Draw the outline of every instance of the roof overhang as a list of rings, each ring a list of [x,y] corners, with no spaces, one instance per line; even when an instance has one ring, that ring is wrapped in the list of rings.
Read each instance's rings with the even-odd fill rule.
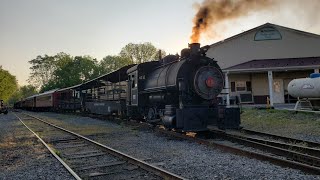
[[[107,74],[105,74],[93,79],[82,84],[81,85],[79,88],[83,90],[84,89],[96,88],[102,86],[106,85],[106,82],[116,83],[119,82],[124,81],[128,78],[127,75],[127,70],[132,67],[136,65],[135,64],[131,64],[123,67],[117,70]]]
[[[313,65],[311,66],[297,66],[285,67],[281,67],[263,68],[257,68],[239,69],[229,69],[227,68],[222,70],[223,72],[234,73],[242,73],[255,72],[259,72],[276,71],[296,71],[309,70],[316,69],[320,68],[320,65]]]

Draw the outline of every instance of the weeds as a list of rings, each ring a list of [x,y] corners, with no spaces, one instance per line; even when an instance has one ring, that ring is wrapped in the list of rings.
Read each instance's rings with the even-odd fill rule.
[[[61,152],[58,150],[54,148],[52,144],[48,144],[48,145],[53,151],[57,156],[61,157]]]

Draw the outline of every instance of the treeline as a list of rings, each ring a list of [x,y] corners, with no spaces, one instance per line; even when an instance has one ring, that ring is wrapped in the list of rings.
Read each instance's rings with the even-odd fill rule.
[[[30,85],[23,86],[19,87],[15,76],[10,73],[9,71],[3,69],[1,65],[0,68],[0,99],[6,101],[4,102],[12,105],[15,102],[21,99],[32,95],[37,93],[36,88]]]
[[[34,59],[30,60],[31,67],[30,68],[31,72],[28,80],[30,85],[21,86],[19,87],[15,76],[11,74],[0,66],[0,98],[10,105],[19,100],[28,97],[37,93],[53,89],[73,86],[92,79],[100,75],[108,73],[130,64],[137,64],[153,60],[157,60],[159,55],[159,49],[147,41],[146,43],[135,44],[130,43],[123,47],[118,55],[108,55],[99,61],[90,56],[72,56],[66,53],[62,52],[52,56],[48,55],[38,56]],[[165,52],[161,50],[162,57],[165,56]]]
[[[46,55],[42,56],[40,55],[29,61],[31,72],[28,82],[41,91],[42,92],[57,88],[62,88],[76,85],[94,78],[100,75],[108,73],[130,64],[136,64],[157,59],[158,59],[158,49],[153,45],[150,42],[137,44],[130,43],[123,47],[118,55],[110,55],[106,56],[101,60],[99,61],[90,56],[72,56],[66,53],[62,52],[52,56]],[[165,52],[161,50],[161,55],[165,56]]]
[[[6,70],[3,69],[1,65],[0,68],[0,99],[5,101],[5,102],[9,100],[9,99],[14,93],[17,90],[18,86],[17,82],[16,77],[11,74]]]

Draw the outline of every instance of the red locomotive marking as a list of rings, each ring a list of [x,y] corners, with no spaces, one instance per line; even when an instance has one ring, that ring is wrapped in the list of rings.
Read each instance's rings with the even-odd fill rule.
[[[206,80],[205,82],[207,87],[212,88],[214,85],[214,80],[210,75]]]

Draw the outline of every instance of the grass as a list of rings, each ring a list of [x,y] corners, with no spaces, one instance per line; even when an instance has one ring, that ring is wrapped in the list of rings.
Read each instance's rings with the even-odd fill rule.
[[[59,150],[55,149],[53,145],[52,144],[48,144],[48,145],[53,151],[57,156],[61,157],[61,152]]]
[[[281,135],[290,136],[294,136],[298,134],[301,135],[309,135],[320,136],[320,114],[302,113],[297,113],[289,111],[280,110],[276,110],[272,109],[270,110],[244,109],[244,111],[241,115],[242,126],[245,128],[260,131],[272,133]]]

